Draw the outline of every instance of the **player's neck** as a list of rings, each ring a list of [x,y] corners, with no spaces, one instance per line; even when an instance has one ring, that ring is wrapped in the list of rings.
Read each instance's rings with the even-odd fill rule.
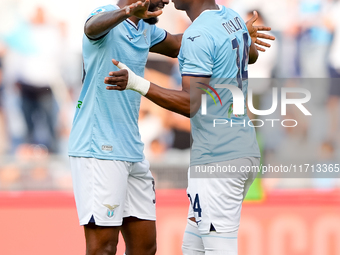
[[[133,3],[135,3],[135,0],[119,0],[117,4],[119,8],[124,8],[124,7]],[[129,21],[130,20],[136,24],[137,26],[140,19],[134,16],[130,16],[132,17],[129,17]]]
[[[203,11],[208,10],[218,10],[219,8],[215,1],[214,0],[212,1],[204,1],[203,3],[201,2],[195,2],[186,12],[191,21],[193,22]]]

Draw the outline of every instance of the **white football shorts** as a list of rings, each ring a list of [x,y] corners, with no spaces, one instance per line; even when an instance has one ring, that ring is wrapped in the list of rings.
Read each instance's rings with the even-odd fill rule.
[[[190,169],[189,167],[187,193],[190,199],[191,203],[189,210],[188,218],[195,217],[200,234],[207,234],[212,230],[221,233],[225,233],[237,231],[239,227],[242,203],[251,185],[256,177],[257,172],[243,172],[233,173],[233,178],[190,178]],[[259,166],[261,158],[247,157],[216,163],[220,166],[236,166],[236,169],[240,169],[241,166]]]
[[[135,163],[131,162],[110,160],[101,160],[94,158],[70,157],[74,193],[80,225],[85,225],[94,220],[95,224],[99,226],[121,226],[124,217],[136,217],[143,220],[156,220],[155,207],[155,198],[154,179],[149,169],[150,165],[147,160]]]

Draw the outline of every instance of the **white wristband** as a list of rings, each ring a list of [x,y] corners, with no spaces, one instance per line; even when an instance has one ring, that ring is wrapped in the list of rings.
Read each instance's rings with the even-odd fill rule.
[[[137,75],[123,63],[119,62],[120,63],[116,66],[120,69],[126,69],[128,72],[128,83],[126,89],[129,90],[133,90],[139,93],[144,96],[148,93],[150,86],[150,82],[147,80]]]

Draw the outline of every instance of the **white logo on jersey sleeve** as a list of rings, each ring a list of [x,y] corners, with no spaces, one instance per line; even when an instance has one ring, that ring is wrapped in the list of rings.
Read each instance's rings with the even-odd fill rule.
[[[94,10],[91,14],[91,16],[93,16],[105,11],[107,11],[103,8],[98,8]]]

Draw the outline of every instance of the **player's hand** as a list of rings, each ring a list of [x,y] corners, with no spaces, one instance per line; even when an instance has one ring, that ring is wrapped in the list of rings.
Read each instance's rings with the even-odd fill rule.
[[[253,42],[256,46],[257,50],[264,52],[266,51],[264,47],[271,48],[270,47],[272,46],[270,44],[258,39],[258,38],[271,40],[275,40],[275,37],[267,34],[262,33],[258,33],[258,31],[271,31],[271,29],[270,27],[262,26],[254,26],[254,24],[258,18],[258,14],[255,10],[253,13],[253,17],[249,20],[246,22],[247,28]],[[260,45],[263,46],[263,47],[258,46]]]
[[[112,85],[105,88],[108,90],[117,90],[122,91],[126,89],[128,82],[129,77],[127,68],[121,69],[122,65],[126,66],[123,64],[120,64],[118,60],[112,59],[113,64],[116,65],[121,70],[112,72],[109,73],[109,77],[107,77],[104,79],[104,83],[107,84]]]
[[[144,96],[146,95],[150,87],[150,82],[141,77],[137,75],[130,69],[124,64],[114,59],[112,59],[112,63],[120,69],[119,71],[110,72],[109,77],[105,77],[104,82],[106,84],[112,85],[105,88],[108,90],[117,90],[121,91],[126,90],[133,90],[139,93]]]
[[[150,0],[145,0],[144,2],[140,1],[137,2],[130,5],[126,7],[126,13],[141,19],[146,19],[154,17],[156,17],[162,14],[162,10],[158,10],[153,12],[150,12],[148,9],[150,4]]]

